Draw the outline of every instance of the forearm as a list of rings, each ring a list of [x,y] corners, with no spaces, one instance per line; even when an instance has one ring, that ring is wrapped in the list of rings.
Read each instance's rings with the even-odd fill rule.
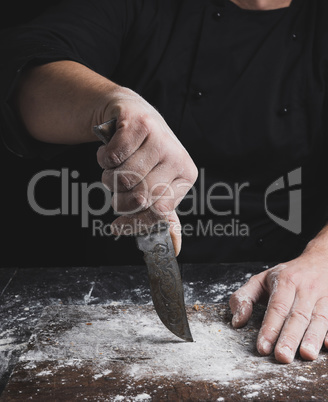
[[[40,66],[34,67],[24,72],[15,95],[14,101],[23,123],[32,137],[45,142],[67,144],[75,144],[97,140],[92,131],[93,126],[101,123],[107,119],[106,115],[111,94],[119,87],[109,80],[78,63],[70,61],[60,61]]]

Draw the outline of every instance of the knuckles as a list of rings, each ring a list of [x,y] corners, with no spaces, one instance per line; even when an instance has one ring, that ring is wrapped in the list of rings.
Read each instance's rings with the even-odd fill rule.
[[[312,321],[319,321],[323,323],[327,328],[328,326],[328,313],[324,313],[314,312],[312,314]]]
[[[113,168],[120,166],[124,161],[126,159],[125,156],[124,152],[121,151],[117,149],[107,149],[107,151],[104,159],[105,159],[106,166]]]
[[[154,121],[156,121],[156,118],[149,113],[143,113],[143,114],[139,116],[137,121],[137,125],[141,127],[141,131],[145,131],[144,132],[146,135],[150,133],[150,130],[154,124]]]
[[[296,320],[303,323],[303,322],[308,323],[310,322],[311,317],[311,313],[307,313],[301,310],[296,309],[292,311],[291,311],[290,315],[290,319],[292,320]]]
[[[111,169],[113,170],[108,170],[103,173],[103,182],[109,186],[115,193],[120,192],[127,192],[131,190],[138,184],[142,181],[143,177],[134,172],[117,170]]]
[[[115,193],[112,198],[112,206],[114,210],[118,213],[125,214],[136,214],[145,210],[149,207],[148,202],[145,196],[140,192],[130,192],[124,194],[124,196],[120,193]]]
[[[171,206],[167,203],[159,201],[154,205],[154,209],[156,213],[157,212],[161,215],[166,215],[171,213],[173,209],[173,208],[169,207]]]
[[[196,181],[198,177],[198,170],[195,164],[190,156],[185,149],[179,146],[173,150],[168,148],[165,153],[167,158],[170,162],[169,163],[172,168],[176,173],[177,178],[183,178],[191,187]]]
[[[141,211],[149,207],[154,201],[152,190],[137,192],[132,191],[137,186],[145,190],[141,183],[147,184],[144,167],[143,176],[139,173],[143,165],[129,166],[129,171],[124,171],[124,166],[128,166],[128,158],[142,147],[145,152],[156,153],[156,157],[151,159],[151,164],[155,163],[155,166],[149,165],[147,170],[151,171],[156,166],[162,164],[163,168],[161,172],[163,182],[169,180],[182,178],[189,190],[198,178],[198,169],[185,149],[170,135],[165,135],[168,130],[165,122],[160,115],[147,110],[134,117],[122,121],[117,132],[118,139],[122,138],[122,143],[115,140],[112,145],[103,146],[98,149],[97,156],[98,163],[104,170],[102,177],[103,184],[113,192],[112,205],[117,212],[122,213]],[[164,214],[172,212],[171,202],[155,201],[154,210]],[[135,151],[129,140],[133,136],[138,139],[133,144],[139,144],[139,148]],[[124,196],[119,195],[124,192]]]
[[[128,191],[132,189],[135,186],[134,181],[131,174],[116,172],[118,173],[113,175],[114,186],[117,185],[117,190],[114,192],[119,191]]]
[[[125,154],[121,151],[117,149],[112,149],[107,146],[103,145],[98,149],[97,154],[97,161],[100,166],[104,169],[113,168],[117,167],[123,163],[125,159]]]
[[[280,286],[286,287],[292,289],[294,289],[299,281],[299,279],[297,273],[291,271],[285,270],[281,271],[277,270],[277,271],[273,270],[268,273],[268,281],[272,284],[276,283]]]
[[[282,339],[279,339],[277,343],[276,350],[277,352],[281,351],[282,344],[283,345],[287,345],[293,348],[297,348],[299,345],[300,340],[299,338],[299,334],[290,332],[283,335]]]
[[[287,317],[290,311],[290,307],[286,304],[284,302],[278,301],[274,303],[273,303],[271,307],[274,312],[280,317],[284,319]]]

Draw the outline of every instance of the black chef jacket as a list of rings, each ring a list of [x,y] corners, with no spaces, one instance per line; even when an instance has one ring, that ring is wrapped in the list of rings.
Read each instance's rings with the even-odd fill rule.
[[[66,59],[79,62],[119,84],[133,89],[158,109],[192,157],[201,172],[194,191],[182,202],[179,210],[185,230],[180,262],[281,261],[296,257],[325,223],[327,196],[327,107],[326,102],[328,47],[328,5],[326,0],[293,0],[289,8],[265,11],[244,10],[227,0],[68,0],[25,26],[2,34],[1,89],[1,134],[6,146],[18,155],[42,157],[57,161],[62,153],[66,164],[74,156],[78,162],[73,168],[80,173],[80,181],[100,181],[100,171],[94,156],[99,143],[70,149],[33,141],[25,131],[11,104],[12,94],[22,70],[28,66]],[[121,254],[125,249],[135,250],[131,239],[115,241],[110,237],[92,235],[90,227],[81,229],[78,218],[72,223],[67,215],[60,218],[60,234],[51,246],[60,251],[69,242],[66,252],[78,253],[86,263],[136,262],[133,252]],[[278,223],[274,216],[286,221],[295,206],[289,203],[292,189],[288,187],[288,173],[301,170],[301,181],[297,181],[302,225],[297,234]],[[65,231],[72,224],[83,232],[83,240],[65,239]],[[273,182],[278,186],[284,180],[284,187],[266,197],[266,191]],[[43,223],[42,238],[52,237]],[[110,210],[102,219],[109,223],[113,218]],[[36,252],[38,245],[31,240],[30,247]],[[50,217],[45,217],[43,222],[50,222]],[[208,195],[213,196],[208,206]]]

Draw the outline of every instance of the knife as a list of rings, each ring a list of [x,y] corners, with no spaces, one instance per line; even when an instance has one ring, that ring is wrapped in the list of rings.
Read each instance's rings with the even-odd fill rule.
[[[144,259],[148,269],[148,274],[150,285],[151,295],[155,309],[161,321],[173,334],[186,341],[193,342],[185,308],[184,295],[182,281],[179,266],[177,262],[171,236],[169,232],[169,223],[166,221],[160,221],[149,228],[147,232],[135,234],[137,246],[144,254]],[[116,119],[112,119],[102,124],[93,127],[94,134],[105,144],[108,144],[110,140],[116,131]]]

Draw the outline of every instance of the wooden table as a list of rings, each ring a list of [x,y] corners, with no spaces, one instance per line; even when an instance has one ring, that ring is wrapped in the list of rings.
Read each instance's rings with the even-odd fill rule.
[[[77,400],[110,401],[166,400],[170,401],[231,400],[326,400],[326,390],[328,386],[328,358],[324,350],[317,362],[304,362],[298,356],[292,365],[281,365],[275,362],[272,356],[265,358],[259,356],[255,349],[256,336],[264,313],[264,308],[258,308],[248,326],[238,331],[233,330],[230,325],[231,315],[227,305],[229,295],[248,279],[250,275],[263,269],[263,264],[182,266],[188,315],[195,342],[191,344],[180,341],[163,326],[154,312],[150,298],[145,267],[113,267],[54,269],[0,270],[0,373],[2,377],[2,388],[1,401],[49,400],[54,401],[73,401]]]

